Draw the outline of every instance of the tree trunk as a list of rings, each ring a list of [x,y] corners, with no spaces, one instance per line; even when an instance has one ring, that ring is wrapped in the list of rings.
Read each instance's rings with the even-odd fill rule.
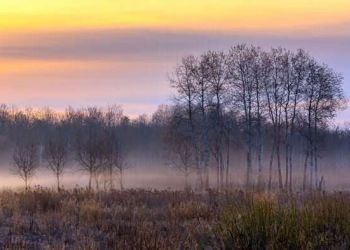
[[[315,175],[315,186],[317,187],[319,185],[318,170],[318,155],[317,148],[315,145],[314,154],[314,159]]]
[[[280,150],[280,144],[278,141],[276,147],[277,164],[278,170],[278,174],[279,188],[280,190],[283,189],[283,185],[282,174],[281,167]]]
[[[185,175],[185,191],[188,191],[189,190],[188,179],[188,173],[186,170]]]
[[[224,187],[224,176],[225,170],[224,172],[225,165],[223,160],[223,156],[221,150],[220,153],[220,187],[222,191]]]
[[[199,166],[197,168],[198,185],[197,189],[198,188],[200,190],[202,190],[204,185],[203,182],[204,184],[203,179],[203,171],[202,164],[199,164]]]
[[[109,181],[110,189],[113,189],[113,167],[111,166],[109,166]]]
[[[251,151],[249,148],[246,155],[247,159],[247,165],[246,182],[246,188],[249,189],[250,189],[251,185]]]
[[[90,170],[89,179],[88,188],[90,192],[92,189],[92,176],[93,174]]]
[[[124,190],[123,175],[123,170],[120,170],[120,190],[123,191]]]
[[[208,190],[210,187],[210,178],[209,169],[208,165],[206,165],[205,170],[205,188]]]
[[[314,164],[315,184],[316,189],[318,185],[319,185],[318,174],[318,152],[317,141],[318,137],[317,128],[317,120],[315,117],[314,126],[314,141],[313,145],[314,157]]]
[[[291,126],[289,138],[289,174],[289,191],[292,192],[293,186],[293,153],[295,140],[294,135],[294,119],[295,115],[294,114],[291,124]]]
[[[28,189],[28,177],[26,176],[24,177],[25,185],[25,190],[27,193]]]
[[[217,179],[217,188],[219,191],[220,187],[220,162],[219,157],[217,154],[216,165],[216,171],[217,169],[216,173],[217,177],[216,175]]]
[[[205,189],[207,189],[208,190],[210,186],[209,166],[210,149],[209,148],[208,131],[206,117],[205,119],[205,123],[204,140],[205,147],[204,152],[204,163],[205,181],[205,185],[204,183]]]
[[[286,129],[286,136],[285,141],[286,139],[285,146],[285,172],[286,170],[285,175],[285,187],[286,191],[288,189],[289,181],[289,136],[287,135],[288,131]]]
[[[203,179],[202,174],[203,170],[202,165],[201,163],[199,153],[200,155],[198,148],[196,150],[196,165],[197,171],[198,183],[199,185],[198,187],[201,191],[203,188]]]
[[[230,158],[230,141],[228,138],[227,143],[227,148],[226,163],[226,175],[225,182],[226,188],[228,188],[229,182],[229,174]]]
[[[307,190],[306,189],[307,183],[307,169],[308,163],[309,151],[307,151],[306,154],[304,164],[303,182],[303,191]]]
[[[313,188],[313,180],[314,168],[314,164],[313,159],[314,161],[314,156],[313,147],[311,147],[310,150],[310,158],[309,156],[310,160],[310,178],[309,183],[311,191]]]
[[[259,138],[258,152],[258,156],[257,154],[258,160],[258,189],[260,190],[262,188],[263,184],[263,180],[262,165],[262,143]]]
[[[275,146],[276,148],[275,141],[274,139],[273,143],[270,156],[269,169],[269,175],[268,190],[271,191],[272,185],[272,178],[273,162],[275,151]]]
[[[60,177],[59,173],[56,173],[57,183],[57,191],[60,192]]]
[[[288,155],[289,159],[289,191],[292,192],[293,188],[293,170],[292,155],[292,147],[291,145],[289,152],[289,157]]]
[[[246,183],[247,189],[250,189],[252,184],[251,182],[252,168],[252,129],[251,112],[249,107],[248,117],[249,116],[248,126],[247,137],[247,147],[248,145],[247,154],[247,170]]]

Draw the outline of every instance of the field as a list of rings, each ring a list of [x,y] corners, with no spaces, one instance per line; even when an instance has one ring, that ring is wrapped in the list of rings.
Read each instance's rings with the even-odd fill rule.
[[[350,194],[338,192],[328,193],[288,194],[247,193],[240,191],[217,192],[213,190],[201,194],[192,192],[177,191],[135,190],[90,192],[85,189],[75,189],[57,192],[50,189],[37,187],[27,192],[21,191],[3,190],[0,194],[0,249],[234,249],[350,249]]]

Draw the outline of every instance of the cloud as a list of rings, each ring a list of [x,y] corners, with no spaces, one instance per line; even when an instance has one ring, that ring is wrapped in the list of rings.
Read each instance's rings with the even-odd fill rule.
[[[54,61],[71,61],[76,64],[78,68],[72,67],[69,71],[76,71],[88,61],[98,61],[102,68],[96,65],[95,71],[103,71],[111,61],[119,64],[117,69],[128,67],[136,71],[141,67],[145,67],[156,73],[158,67],[158,74],[166,75],[165,68],[170,69],[185,55],[201,53],[210,49],[215,50],[227,50],[231,46],[238,43],[256,44],[266,48],[281,46],[292,49],[303,48],[307,50],[314,56],[344,74],[346,82],[350,82],[350,45],[350,34],[336,35],[316,35],[312,32],[306,33],[285,34],[263,33],[249,33],[241,31],[223,32],[186,31],[182,30],[177,31],[134,29],[96,29],[94,30],[28,33],[13,35],[0,35],[0,58],[7,61],[22,60],[34,60],[43,62]],[[334,29],[340,29],[337,25]],[[42,73],[47,71],[41,69]],[[346,26],[343,23],[340,27]]]
[[[138,106],[130,110],[148,112],[149,106],[153,107],[166,101],[171,94],[166,75],[171,71],[184,55],[199,54],[208,50],[227,50],[233,45],[240,43],[254,44],[267,48],[280,46],[292,49],[303,48],[344,75],[346,93],[350,96],[350,34],[338,35],[295,33],[296,34],[250,33],[239,31],[225,32],[208,32],[176,30],[169,31],[165,30],[125,29],[97,29],[95,30],[28,33],[8,35],[4,34],[0,35],[0,73],[1,99],[28,105],[32,104],[43,105],[65,106],[75,103],[80,103],[84,104],[93,103],[99,104],[115,102],[119,104],[127,103],[125,107]],[[5,76],[1,66],[12,64],[9,71]],[[22,63],[20,68],[15,66],[18,60]]]
[[[234,32],[203,32],[154,30],[150,30],[96,29],[98,30],[73,31],[50,33],[37,33],[17,35],[4,39],[0,43],[0,54],[1,58],[13,59],[72,60],[106,60],[110,59],[139,60],[143,60],[147,58],[160,59],[168,59],[190,53],[198,53],[204,50],[211,49],[226,49],[236,43],[244,42],[258,44],[265,46],[302,47],[314,51],[327,53],[331,51],[335,54],[350,55],[350,36],[315,36],[295,35],[293,36],[284,34],[280,36],[274,34]]]
[[[40,59],[45,60],[56,59],[101,59],[105,60],[110,59],[128,59],[141,60],[147,57],[158,58],[168,58],[169,56],[200,47],[205,47],[212,43],[217,42],[218,37],[205,34],[195,34],[179,32],[179,33],[160,31],[136,30],[91,30],[87,31],[70,32],[52,33],[44,33],[21,35],[13,37],[12,41],[0,42],[0,55],[2,58],[15,59]],[[219,40],[224,40],[220,36]]]

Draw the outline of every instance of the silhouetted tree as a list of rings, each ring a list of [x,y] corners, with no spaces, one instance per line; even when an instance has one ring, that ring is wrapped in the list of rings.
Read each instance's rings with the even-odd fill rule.
[[[77,131],[76,140],[76,147],[77,159],[83,169],[89,173],[89,188],[91,191],[92,185],[92,179],[95,179],[96,188],[99,189],[99,176],[105,163],[103,144],[103,133],[102,126],[103,116],[101,110],[95,107],[91,107],[85,110],[86,114],[83,119],[83,123],[81,124],[81,128]]]
[[[47,162],[47,168],[53,172],[56,178],[57,184],[57,191],[60,191],[60,181],[63,174],[67,166],[66,164],[68,160],[68,149],[69,143],[67,135],[64,129],[61,125],[55,125],[46,143],[44,151],[45,158]]]
[[[318,165],[318,144],[319,136],[318,134],[320,126],[325,125],[329,120],[335,116],[337,110],[343,106],[344,100],[343,91],[341,87],[342,77],[327,66],[318,64],[315,60],[311,60],[308,65],[308,74],[304,91],[304,103],[303,107],[304,121],[306,121],[307,129],[306,137],[308,141],[307,148],[307,157],[309,160],[309,168],[310,172],[309,177],[310,188],[319,186]],[[306,186],[306,170],[304,173],[304,190]]]
[[[32,177],[34,176],[35,172],[39,166],[39,155],[38,148],[35,142],[29,141],[18,141],[15,146],[15,147],[13,155],[13,160],[15,169],[15,173],[22,178],[25,184],[25,189],[27,192],[29,185],[28,181],[29,182]]]
[[[169,122],[165,133],[163,137],[166,147],[166,154],[169,165],[183,174],[185,179],[185,190],[189,190],[190,186],[188,182],[188,178],[192,171],[196,170],[195,163],[195,155],[194,149],[192,144],[191,129],[183,116],[184,114],[180,107],[174,108],[174,110]]]

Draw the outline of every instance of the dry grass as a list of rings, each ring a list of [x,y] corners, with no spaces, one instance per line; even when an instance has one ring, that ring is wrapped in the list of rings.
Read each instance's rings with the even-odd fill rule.
[[[0,196],[0,249],[205,249],[233,249],[327,249],[332,248],[350,249],[350,194],[344,193],[299,195],[295,196],[285,195],[249,194],[237,191],[221,193],[211,191],[205,194],[177,191],[158,191],[136,190],[100,192],[91,193],[84,189],[75,189],[58,193],[48,189],[37,188],[28,192],[1,191]]]

